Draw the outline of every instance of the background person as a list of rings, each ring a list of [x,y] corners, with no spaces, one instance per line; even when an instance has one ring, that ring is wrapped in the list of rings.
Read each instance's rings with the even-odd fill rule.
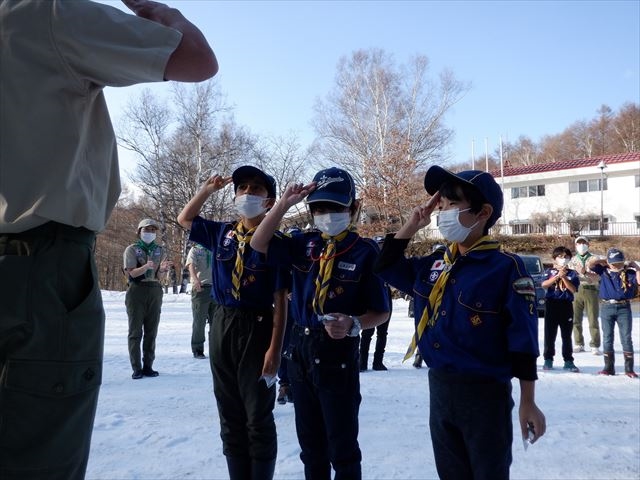
[[[124,2],[136,15],[127,14],[110,6],[86,1],[0,1],[0,172],[0,402],[0,479],[80,479],[84,477],[102,374],[104,315],[94,257],[95,234],[103,229],[120,194],[120,184],[116,141],[103,93],[104,86],[119,87],[162,80],[201,81],[213,76],[218,70],[217,60],[202,33],[177,10],[157,2],[129,0]]]
[[[178,218],[180,225],[191,230],[189,239],[200,244],[211,251],[214,263],[212,284],[215,301],[218,305],[214,312],[209,333],[209,350],[214,390],[220,421],[220,434],[231,480],[270,480],[274,473],[277,451],[277,440],[273,409],[275,405],[275,379],[280,362],[287,311],[286,296],[290,278],[284,272],[266,265],[263,256],[251,248],[250,239],[275,201],[276,183],[273,177],[253,166],[243,166],[236,169],[231,177],[211,176],[184,208]],[[240,220],[227,222],[216,222],[204,219],[198,215],[209,196],[233,181],[235,195],[234,204]]]
[[[544,370],[552,370],[555,353],[555,345],[558,329],[560,330],[562,349],[562,354],[564,361],[563,369],[575,373],[580,372],[574,363],[571,335],[573,328],[573,305],[574,293],[578,290],[579,282],[577,273],[568,267],[571,257],[571,252],[567,247],[559,246],[552,251],[552,256],[554,263],[551,268],[545,270],[541,286],[546,290],[545,299],[544,330]]]
[[[388,296],[390,300],[389,304],[390,308],[389,314],[389,318],[384,322],[374,328],[364,329],[361,334],[360,347],[360,363],[359,368],[360,372],[368,370],[368,354],[374,331],[375,329],[376,337],[375,349],[372,366],[372,369],[376,371],[386,371],[387,369],[383,362],[387,340],[389,323],[392,315],[392,309],[393,307],[390,287],[386,286]],[[380,249],[384,242],[384,237],[379,236],[374,238]]]
[[[590,269],[600,276],[599,295],[601,304],[600,311],[603,333],[603,343],[604,369],[598,373],[605,375],[615,375],[614,327],[617,323],[623,351],[625,374],[631,378],[638,378],[634,370],[634,353],[632,341],[632,315],[630,302],[638,293],[638,286],[640,282],[640,266],[638,262],[634,262],[635,269],[625,264],[624,252],[614,247],[608,249],[606,259],[598,259],[592,258],[589,263]]]
[[[570,262],[569,267],[576,272],[580,283],[577,291],[574,295],[573,306],[573,340],[575,353],[583,352],[585,347],[583,332],[583,312],[586,312],[588,321],[590,337],[589,346],[594,355],[600,355],[600,328],[598,319],[599,313],[599,301],[598,297],[599,281],[599,276],[590,271],[587,264],[589,260],[593,255],[589,250],[589,239],[584,236],[578,236],[575,240],[576,253]]]
[[[189,270],[192,287],[191,293],[192,313],[193,318],[192,327],[191,347],[194,358],[201,359],[207,358],[204,354],[205,332],[206,322],[211,323],[216,303],[213,298],[212,291],[212,252],[198,243],[194,243],[187,255],[186,265]]]
[[[129,324],[128,341],[128,347],[131,366],[133,371],[131,379],[140,379],[144,376],[155,377],[160,374],[152,368],[155,358],[155,349],[163,296],[162,288],[159,278],[168,270],[170,263],[166,259],[164,248],[155,242],[159,224],[151,219],[143,219],[139,224],[137,229],[138,241],[125,249],[123,256],[124,269],[128,276],[128,288],[126,293],[125,300]]]

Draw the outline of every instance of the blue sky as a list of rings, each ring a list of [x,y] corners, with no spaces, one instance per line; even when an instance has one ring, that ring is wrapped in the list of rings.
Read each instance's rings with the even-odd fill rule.
[[[296,131],[303,145],[310,143],[314,133],[309,124],[313,114],[312,107],[317,97],[324,98],[333,88],[337,62],[357,49],[380,48],[393,55],[397,64],[407,63],[417,53],[430,58],[432,78],[445,68],[451,69],[459,80],[471,83],[471,89],[446,117],[446,124],[456,132],[450,148],[451,162],[469,161],[474,138],[476,155],[484,155],[486,137],[490,153],[497,147],[499,136],[511,141],[524,134],[536,141],[546,134],[557,134],[576,121],[593,119],[602,103],[616,110],[627,101],[640,103],[640,1],[265,1],[236,1],[180,0],[167,3],[178,8],[203,31],[217,55],[220,66],[217,82],[234,110],[236,122],[261,135],[285,135]],[[141,86],[121,89],[107,89],[107,98],[115,124],[128,98],[139,94]],[[152,84],[146,86],[159,95],[169,92],[168,85]],[[132,171],[133,163],[128,154],[121,154],[123,170]],[[121,7],[118,2],[103,1]]]

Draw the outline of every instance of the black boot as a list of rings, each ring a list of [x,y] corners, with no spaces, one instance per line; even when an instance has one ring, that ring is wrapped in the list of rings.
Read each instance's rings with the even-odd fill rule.
[[[413,367],[418,368],[422,368],[422,364],[423,360],[421,355],[420,353],[416,353],[414,358]]]
[[[378,371],[386,371],[387,367],[383,364],[383,358],[384,350],[380,352],[376,350],[373,360],[372,369]]]
[[[634,371],[633,366],[634,368],[634,356],[633,352],[624,352],[624,363],[625,375],[631,378],[638,378],[638,376]]]
[[[605,363],[604,369],[597,373],[603,375],[615,375],[615,367],[614,369],[615,359],[614,352],[603,352],[604,361],[604,365]]]
[[[249,458],[245,457],[226,456],[226,458],[230,480],[252,480],[252,463]]]
[[[369,349],[371,341],[371,336],[368,331],[363,331],[360,342],[359,363],[359,371],[366,371],[368,368],[368,359]]]
[[[276,459],[266,461],[253,459],[251,463],[251,480],[272,480],[274,474]]]
[[[156,377],[159,375],[158,371],[153,370],[151,366],[147,364],[143,365],[142,374],[147,377]]]
[[[383,363],[383,358],[385,351],[387,340],[387,331],[388,323],[379,326],[376,330],[376,339],[375,350],[373,360],[373,370],[382,371],[388,370],[387,368]]]

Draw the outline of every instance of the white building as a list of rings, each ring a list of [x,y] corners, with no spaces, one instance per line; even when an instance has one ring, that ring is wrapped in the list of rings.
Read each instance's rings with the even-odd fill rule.
[[[491,172],[502,187],[504,195],[503,217],[499,221],[500,232],[506,234],[544,233],[570,234],[579,232],[588,235],[640,235],[640,152],[605,156],[518,167],[506,167],[501,171]]]

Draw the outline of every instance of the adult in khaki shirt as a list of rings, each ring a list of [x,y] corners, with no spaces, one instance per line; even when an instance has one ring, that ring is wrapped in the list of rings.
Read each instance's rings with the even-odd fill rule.
[[[104,314],[93,252],[96,232],[103,229],[120,193],[116,142],[103,93],[104,86],[123,86],[162,80],[202,81],[217,73],[217,61],[203,34],[178,11],[160,3],[144,0],[123,0],[135,15],[102,4],[86,1],[36,0],[0,0],[0,226],[0,477],[4,479],[84,479],[102,372]]]
[[[589,250],[589,239],[584,236],[578,236],[575,240],[576,253],[571,260],[569,267],[577,272],[580,283],[578,290],[574,295],[573,306],[573,325],[574,353],[585,352],[585,342],[583,334],[583,311],[587,313],[590,337],[589,345],[593,355],[600,355],[599,347],[601,343],[600,328],[598,319],[599,313],[599,301],[598,296],[600,277],[588,269],[588,263],[594,256]]]

